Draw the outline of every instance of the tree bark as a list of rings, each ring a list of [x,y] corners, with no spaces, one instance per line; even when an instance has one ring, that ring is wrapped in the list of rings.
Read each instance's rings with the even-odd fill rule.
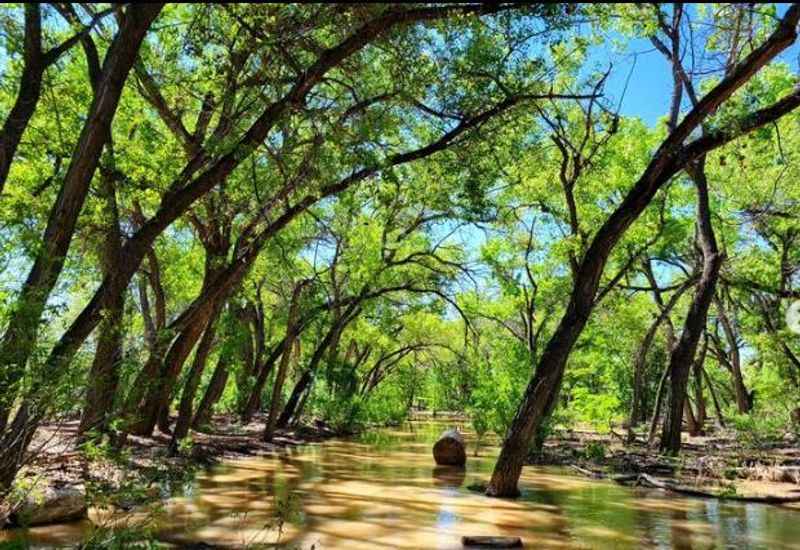
[[[712,113],[761,68],[796,40],[796,27],[800,14],[800,6],[793,5],[772,35],[759,47],[755,49],[697,104],[672,131],[656,152],[641,178],[636,182],[620,205],[599,229],[586,252],[577,272],[567,308],[557,328],[544,350],[505,439],[487,490],[488,496],[518,496],[517,484],[530,443],[546,411],[552,407],[562,380],[565,364],[571,350],[587,322],[592,309],[602,273],[611,251],[630,225],[638,218],[657,192],[672,176],[689,163],[720,143],[719,137],[705,136],[686,146],[681,145],[701,124]]]
[[[671,353],[669,369],[671,383],[669,401],[664,421],[660,446],[662,451],[672,454],[680,452],[682,420],[687,394],[688,379],[694,361],[698,343],[706,326],[707,315],[716,290],[716,285],[723,258],[719,253],[712,225],[707,183],[704,164],[706,158],[701,158],[691,168],[689,172],[697,190],[697,236],[702,253],[703,269],[691,304],[685,320],[683,330],[677,346]]]
[[[734,326],[728,314],[723,299],[717,295],[714,300],[720,322],[728,344],[728,353],[736,399],[738,413],[745,414],[751,410],[750,396],[744,383],[741,367],[741,358],[738,339]]]
[[[698,355],[695,360],[693,366],[695,397],[696,410],[697,410],[696,420],[702,431],[707,418],[707,414],[706,403],[703,391],[703,370],[708,347],[708,337],[704,336],[703,344]]]
[[[720,404],[718,400],[717,396],[707,372],[702,368],[705,381],[710,393],[717,417],[718,423],[720,427],[725,427],[725,423]]]
[[[639,346],[634,363],[633,395],[629,420],[628,441],[632,441],[635,437],[633,429],[637,426],[644,416],[641,406],[642,397],[644,393],[644,377],[647,355],[657,332],[660,326],[667,318],[682,295],[691,286],[688,282],[676,291],[665,306],[658,297],[658,302],[660,313],[651,325]],[[654,279],[651,284],[655,285]]]
[[[0,194],[2,193],[8,174],[18,146],[24,132],[34,113],[41,95],[43,73],[47,65],[42,49],[41,20],[40,4],[36,3],[25,3],[25,30],[22,74],[20,80],[19,89],[14,104],[5,120],[0,137]]]
[[[192,428],[196,430],[200,430],[206,426],[210,421],[213,408],[221,397],[225,389],[229,375],[227,358],[225,354],[220,354],[212,377],[201,401],[197,408],[192,423]]]
[[[115,299],[106,310],[105,317],[100,325],[97,347],[88,379],[86,400],[78,430],[79,435],[83,436],[91,430],[106,432],[113,411],[119,380],[119,368],[123,358],[123,322],[125,299],[125,291],[117,294]],[[107,138],[105,159],[106,169],[101,166],[100,191],[105,207],[103,211],[105,230],[102,241],[101,252],[103,277],[110,275],[121,260],[122,235],[120,230],[115,178],[115,163],[113,141],[109,127],[109,134]],[[93,41],[87,37],[82,41],[86,57],[88,70],[94,93],[98,93],[102,71],[97,50]]]
[[[295,385],[285,406],[277,422],[278,427],[284,428],[288,426],[291,420],[298,412],[298,405],[305,394],[309,391],[314,379],[316,371],[326,352],[347,324],[360,314],[359,302],[355,302],[349,305],[344,314],[338,316],[315,350],[308,366]]]
[[[44,410],[47,397],[41,393],[44,381],[37,377],[19,408],[11,425],[6,427],[7,419],[16,394],[16,386],[25,372],[25,368],[35,344],[43,308],[63,267],[79,213],[82,207],[103,148],[110,134],[110,128],[126,79],[137,56],[141,42],[152,22],[161,10],[162,4],[129,6],[122,17],[118,31],[105,57],[100,83],[79,138],[57,199],[50,213],[39,253],[13,308],[15,312],[0,344],[0,425],[4,428],[0,445],[0,493],[4,493],[10,486],[25,457],[25,453]],[[124,289],[109,287],[120,294]]]
[[[214,344],[217,324],[216,320],[223,308],[223,304],[217,304],[211,316],[197,350],[191,367],[185,382],[180,402],[178,415],[169,448],[170,455],[177,454],[180,443],[188,434],[193,416],[192,410],[195,396],[200,383],[207,360]]]
[[[302,281],[295,286],[290,300],[287,321],[287,326],[284,346],[280,361],[277,369],[272,392],[268,417],[266,423],[263,439],[268,442],[272,440],[277,423],[283,385],[290,361],[295,345],[295,341],[298,334],[298,320],[301,294],[309,281]]]
[[[258,368],[258,372],[257,376],[241,414],[242,423],[246,424],[250,422],[255,414],[259,409],[261,404],[261,396],[270,375],[275,364],[284,352],[287,342],[285,338],[275,346],[262,364]]]

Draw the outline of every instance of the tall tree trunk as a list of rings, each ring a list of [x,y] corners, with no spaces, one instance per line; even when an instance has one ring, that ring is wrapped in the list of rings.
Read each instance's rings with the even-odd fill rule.
[[[216,334],[217,318],[224,304],[217,304],[212,314],[194,357],[193,363],[187,376],[180,401],[178,415],[169,448],[170,455],[175,455],[178,451],[181,440],[187,436],[192,420],[194,399],[204,371],[208,356],[212,349]]]
[[[192,428],[196,430],[200,430],[209,424],[214,406],[221,397],[225,389],[229,374],[227,358],[226,354],[221,353],[211,379],[198,407],[192,422]]]
[[[104,318],[100,325],[97,347],[88,379],[86,401],[79,426],[78,432],[82,437],[90,430],[105,432],[113,412],[119,381],[119,370],[123,357],[123,322],[125,299],[125,291],[116,294],[114,299],[106,309]],[[116,169],[112,135],[109,126],[109,133],[106,139],[106,153],[101,165],[100,194],[105,204],[103,212],[105,231],[101,248],[102,267],[103,277],[109,276],[121,262],[122,239],[117,201],[115,177]],[[102,73],[98,53],[94,43],[87,35],[82,41],[87,63],[88,72],[94,94],[99,93]]]
[[[569,354],[587,322],[595,301],[601,277],[611,251],[628,228],[641,214],[657,192],[674,174],[712,148],[694,148],[694,158],[686,158],[684,142],[701,126],[705,119],[751,78],[761,68],[797,39],[796,27],[800,14],[800,7],[793,4],[770,37],[730,71],[674,128],[655,153],[644,172],[617,208],[597,231],[576,272],[570,299],[562,319],[544,350],[503,443],[487,492],[491,496],[518,496],[517,484],[530,443],[547,410],[553,406]]]
[[[8,326],[0,343],[0,428],[5,427],[12,404],[16,396],[16,386],[25,372],[25,367],[34,348],[44,307],[62,270],[75,228],[78,216],[82,208],[101,154],[110,134],[110,128],[128,75],[137,56],[141,42],[161,8],[161,4],[129,5],[122,19],[119,29],[106,55],[99,87],[91,105],[58,196],[49,214],[40,249],[12,310]],[[0,472],[0,488],[4,482]]]
[[[634,429],[642,419],[644,415],[641,409],[641,404],[644,391],[644,372],[646,365],[647,355],[657,332],[662,323],[666,320],[682,295],[690,286],[688,282],[675,292],[667,304],[663,304],[660,297],[660,293],[657,294],[660,313],[651,325],[639,346],[634,363],[633,395],[629,420],[628,439],[629,443],[635,439]],[[656,282],[653,276],[651,283],[657,290]]]
[[[242,423],[246,424],[250,422],[255,414],[259,409],[261,404],[261,396],[270,375],[275,364],[284,352],[287,342],[285,338],[275,346],[262,364],[257,369],[258,373],[248,398],[241,413],[241,419]]]
[[[81,210],[102,151],[110,134],[111,123],[129,72],[138,54],[140,45],[152,22],[161,10],[162,4],[129,5],[119,24],[119,29],[106,54],[100,84],[77,142],[70,165],[55,203],[50,213],[40,249],[16,302],[0,347],[0,426],[5,426],[16,392],[15,388],[25,371],[25,367],[34,347],[44,306],[63,267],[78,216]],[[0,447],[0,494],[10,486],[23,460],[34,431],[45,408],[46,396],[41,395],[44,380],[34,380],[31,389],[17,411],[13,423],[4,430]],[[113,289],[121,293],[124,289]]]
[[[702,368],[705,381],[710,393],[717,417],[718,423],[719,426],[725,428],[725,423],[724,418],[721,407],[714,389],[710,378],[704,368]]]
[[[714,300],[720,322],[728,344],[728,354],[735,393],[738,412],[742,414],[748,413],[751,408],[750,397],[744,383],[741,366],[741,358],[738,339],[734,326],[727,312],[723,299],[717,295]]]
[[[703,370],[708,347],[708,336],[704,335],[703,343],[699,353],[694,362],[693,366],[695,397],[696,408],[697,412],[696,419],[698,424],[702,430],[707,418],[706,404],[703,389]]]
[[[301,294],[309,281],[302,281],[294,287],[289,306],[285,343],[274,381],[269,410],[263,437],[264,441],[271,441],[276,427],[284,381],[295,345],[295,340],[298,334],[298,320]]]
[[[705,159],[701,158],[691,168],[689,172],[697,190],[697,234],[699,246],[702,252],[703,270],[690,306],[678,344],[671,354],[669,368],[671,383],[669,401],[664,421],[660,446],[663,451],[673,454],[680,452],[682,420],[687,393],[688,378],[693,364],[698,344],[706,325],[708,311],[713,300],[722,259],[719,253],[712,225],[707,183],[704,164]]]

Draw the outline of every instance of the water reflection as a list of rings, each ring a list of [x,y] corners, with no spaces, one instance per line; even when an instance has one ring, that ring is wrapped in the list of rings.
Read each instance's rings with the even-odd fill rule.
[[[465,468],[452,466],[435,466],[432,471],[432,478],[434,486],[439,487],[443,487],[456,489],[462,486],[466,478],[466,472]]]
[[[800,516],[797,511],[753,504],[722,504],[715,501],[666,497],[658,491],[632,490],[605,482],[582,479],[555,469],[526,467],[522,479],[523,497],[516,501],[488,499],[465,488],[489,477],[497,449],[483,444],[478,458],[469,453],[466,469],[435,467],[430,450],[439,433],[453,423],[422,422],[395,429],[378,430],[354,439],[283,450],[270,457],[227,462],[199,476],[188,492],[167,502],[157,533],[161,541],[182,544],[194,542],[234,546],[262,543],[308,548],[460,548],[461,535],[519,536],[531,548],[800,548]],[[26,536],[45,544],[79,540],[85,524],[31,529]],[[472,452],[475,442],[467,431],[467,442]]]

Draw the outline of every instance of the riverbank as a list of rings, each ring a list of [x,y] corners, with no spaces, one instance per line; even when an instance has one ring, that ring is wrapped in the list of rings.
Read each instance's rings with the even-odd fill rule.
[[[608,478],[624,484],[654,487],[691,496],[708,497],[771,503],[800,503],[800,443],[795,436],[788,436],[781,440],[748,445],[742,442],[732,430],[718,430],[706,435],[692,437],[685,434],[681,455],[674,457],[659,454],[657,447],[648,446],[641,438],[629,444],[622,435],[612,432],[604,435],[593,431],[569,430],[559,431],[546,441],[542,454],[529,456],[529,464],[567,466],[579,475],[596,479]]]
[[[270,455],[278,449],[312,443],[350,434],[337,431],[320,421],[287,429],[278,429],[270,443],[262,440],[265,418],[257,414],[248,424],[242,424],[233,415],[216,415],[204,432],[192,432],[191,444],[185,446],[179,456],[170,456],[168,451],[171,435],[157,430],[149,437],[128,435],[124,448],[116,451],[108,441],[81,445],[77,434],[78,420],[72,420],[42,425],[35,435],[30,459],[19,475],[14,492],[0,504],[0,527],[47,524],[84,517],[90,506],[127,510],[168,497],[174,488],[192,478],[197,470],[212,465],[221,460]]]
[[[414,421],[387,428],[370,428],[356,437],[333,438],[322,443],[287,447],[261,457],[224,459],[214,467],[197,471],[191,482],[175,489],[173,496],[152,506],[138,506],[128,512],[90,509],[89,520],[1,532],[0,539],[34,547],[77,546],[96,548],[131,547],[135,544],[187,548],[235,548],[274,547],[370,550],[377,548],[460,548],[463,536],[520,537],[525,547],[541,549],[587,548],[795,548],[800,536],[797,510],[751,503],[713,501],[666,493],[658,489],[624,487],[612,482],[580,476],[570,468],[532,466],[524,468],[520,482],[524,494],[518,499],[491,499],[467,488],[490,477],[499,451],[497,437],[488,437],[475,455],[476,436],[465,422],[438,419]],[[455,427],[462,429],[469,453],[465,468],[445,471],[436,466],[431,450],[443,430]]]

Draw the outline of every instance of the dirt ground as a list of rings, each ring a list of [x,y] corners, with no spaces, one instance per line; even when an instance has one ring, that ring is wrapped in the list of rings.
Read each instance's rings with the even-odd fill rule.
[[[320,422],[277,431],[269,444],[261,439],[265,423],[264,415],[256,415],[250,423],[242,426],[234,416],[217,415],[213,419],[207,432],[192,432],[192,445],[181,456],[169,457],[167,451],[171,435],[156,430],[152,437],[128,436],[124,448],[119,452],[102,451],[99,447],[80,447],[77,435],[78,420],[71,420],[41,425],[30,447],[30,458],[19,474],[16,485],[21,488],[21,494],[13,495],[0,504],[0,527],[23,499],[45,485],[60,490],[75,487],[93,495],[107,495],[116,507],[131,508],[147,500],[165,496],[172,485],[191,476],[195,469],[210,465],[221,459],[270,454],[278,448],[304,444],[342,435]]]
[[[649,485],[662,482],[671,489],[696,496],[704,496],[779,503],[800,502],[800,441],[790,435],[782,440],[756,447],[746,445],[737,439],[734,431],[719,429],[707,435],[692,437],[685,433],[681,456],[677,457],[662,456],[656,447],[648,446],[641,437],[632,443],[627,443],[623,435],[613,432],[604,435],[593,431],[570,430],[558,432],[546,442],[542,455],[531,457],[531,463],[568,466],[578,474],[595,478],[610,478],[621,483]]]

